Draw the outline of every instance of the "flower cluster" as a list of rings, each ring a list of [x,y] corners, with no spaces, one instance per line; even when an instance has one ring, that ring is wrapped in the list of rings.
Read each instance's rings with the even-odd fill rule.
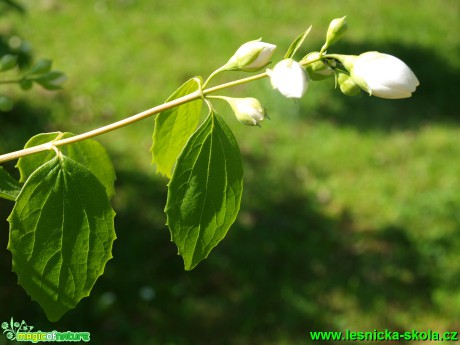
[[[360,55],[327,54],[327,49],[341,38],[347,31],[346,16],[332,20],[327,31],[325,42],[320,51],[312,52],[297,62],[293,57],[309,33],[310,28],[293,42],[283,59],[276,64],[272,69],[267,69],[266,74],[270,79],[272,87],[288,98],[301,98],[307,91],[311,80],[318,81],[334,77],[342,93],[349,96],[359,95],[362,89],[372,96],[389,99],[398,99],[411,97],[419,83],[418,79],[409,67],[401,60],[391,55],[377,52],[366,52]],[[205,86],[215,74],[225,71],[233,70],[249,72],[260,71],[269,65],[276,48],[273,44],[263,42],[259,39],[245,43],[239,48],[226,64],[214,72],[208,79]],[[247,125],[258,126],[265,116],[265,111],[260,102],[254,98],[234,98],[219,96],[214,96],[225,100],[229,103],[239,121]]]

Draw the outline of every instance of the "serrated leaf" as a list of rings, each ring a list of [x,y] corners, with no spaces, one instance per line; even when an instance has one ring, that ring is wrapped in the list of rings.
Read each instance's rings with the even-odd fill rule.
[[[16,55],[8,54],[4,54],[0,59],[0,71],[5,71],[9,70],[13,68],[17,65],[17,59],[18,59]]]
[[[312,26],[310,26],[307,30],[296,38],[291,44],[284,57],[284,59],[291,58],[293,57],[299,48],[300,48],[308,34],[310,33]]]
[[[12,177],[4,168],[0,166],[0,198],[2,198],[14,201],[17,197],[21,189],[21,184]]]
[[[0,96],[0,111],[6,112],[11,110],[13,107],[13,101],[9,98],[5,96],[1,95]]]
[[[10,234],[8,246],[13,258],[13,270],[18,276],[19,283],[27,292],[44,310],[49,320],[56,321],[70,309],[74,308],[81,299],[88,296],[98,277],[103,273],[106,263],[112,256],[112,244],[116,237],[113,220],[115,213],[111,207],[103,185],[99,181],[86,167],[67,157],[62,156],[54,158],[40,167],[32,174],[24,185],[8,220],[10,224]]]
[[[243,186],[243,172],[241,156],[238,146],[233,134],[224,121],[219,115],[211,113],[187,143],[179,157],[170,182],[168,186],[168,196],[165,210],[172,240],[177,245],[179,254],[183,257],[185,270],[191,270],[202,260],[206,258],[211,251],[225,236],[236,218],[239,210]]]
[[[198,126],[202,104],[202,100],[200,99],[169,109],[158,114],[155,120],[155,125],[151,150],[152,154],[152,164],[156,164],[157,172],[162,174],[170,178],[175,163],[186,142]],[[196,77],[189,80],[178,89],[168,98],[167,102],[181,97],[196,91],[201,87],[201,78]]]
[[[59,148],[63,154],[85,166],[94,174],[105,187],[109,198],[115,194],[114,186],[115,176],[115,172],[108,153],[102,145],[93,139],[89,139],[83,141],[63,146]],[[25,182],[30,175],[39,167],[46,162],[52,159],[56,155],[54,151],[46,151],[35,154],[26,156],[20,158],[16,166],[20,172],[20,182]],[[25,148],[47,143],[57,139],[64,139],[75,135],[68,132],[63,133],[59,132],[37,134],[26,143]]]

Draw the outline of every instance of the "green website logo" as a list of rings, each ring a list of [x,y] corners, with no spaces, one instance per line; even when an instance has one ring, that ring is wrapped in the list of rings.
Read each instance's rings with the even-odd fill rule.
[[[34,328],[33,326],[29,326],[23,319],[21,323],[15,321],[11,318],[10,322],[4,322],[1,324],[3,332],[9,340],[21,342],[30,342],[34,343],[41,342],[90,342],[90,332],[73,332],[69,331],[63,332],[59,332],[54,330],[50,332],[37,331],[31,332]]]

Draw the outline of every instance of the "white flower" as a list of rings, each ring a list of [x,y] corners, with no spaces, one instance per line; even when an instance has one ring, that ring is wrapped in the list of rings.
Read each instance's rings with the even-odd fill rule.
[[[262,42],[259,38],[259,40],[250,41],[242,45],[229,60],[225,66],[221,69],[230,70],[240,70],[245,71],[252,72],[260,70],[265,67],[271,62],[270,60],[277,46],[273,44]]]
[[[244,124],[252,126],[260,126],[259,124],[265,117],[265,111],[262,105],[257,99],[249,97],[245,98],[235,98],[219,96],[219,98],[225,99],[229,103],[233,110],[238,120]]]
[[[377,52],[366,52],[353,59],[353,62],[349,69],[351,77],[357,84],[371,95],[383,98],[392,99],[409,98],[419,84],[418,79],[409,67],[402,61],[394,56]]]
[[[270,77],[271,83],[274,89],[276,89],[283,95],[288,98],[300,98],[304,95],[308,88],[308,75],[300,64],[292,59],[284,59],[275,65],[274,70],[267,70],[267,73]]]

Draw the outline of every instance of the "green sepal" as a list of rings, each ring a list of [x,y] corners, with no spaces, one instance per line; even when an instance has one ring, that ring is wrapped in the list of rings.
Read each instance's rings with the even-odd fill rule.
[[[316,62],[309,62],[315,60],[316,60],[322,57],[321,53],[317,52],[311,52],[305,56],[301,61],[306,63],[305,67],[311,79],[315,81],[319,81],[327,79],[335,76],[335,73],[331,66],[335,66],[335,60],[330,59],[327,64],[324,60],[314,61]]]
[[[347,96],[356,96],[360,94],[361,93],[361,89],[347,73],[345,73],[338,71],[337,74],[337,81],[336,81],[342,93]]]

